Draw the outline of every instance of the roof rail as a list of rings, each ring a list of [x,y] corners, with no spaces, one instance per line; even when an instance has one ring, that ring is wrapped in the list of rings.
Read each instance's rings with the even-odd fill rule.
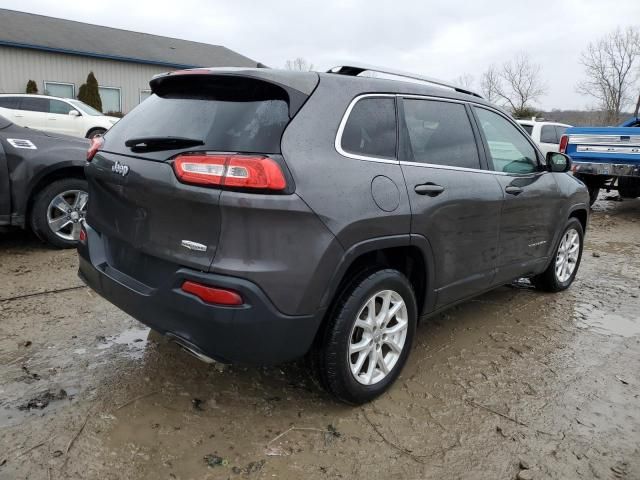
[[[389,69],[384,67],[380,67],[364,64],[353,64],[351,65],[343,65],[334,67],[328,70],[327,73],[331,73],[352,76],[357,76],[363,72],[368,71],[412,79],[421,81],[443,87],[450,88],[458,92],[478,97],[479,98],[483,98],[480,94],[462,87],[460,87],[445,81],[407,72]]]

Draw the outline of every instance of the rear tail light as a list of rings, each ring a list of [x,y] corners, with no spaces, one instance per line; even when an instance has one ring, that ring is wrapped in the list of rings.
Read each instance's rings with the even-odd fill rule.
[[[225,186],[279,191],[286,189],[286,180],[281,167],[274,159],[263,156],[225,155],[189,154],[176,157],[173,164],[176,175],[184,183],[209,186]]]
[[[101,136],[95,136],[91,139],[91,143],[89,148],[87,152],[87,160],[88,162],[92,161],[92,160],[99,149],[103,146],[104,142],[104,138]]]
[[[235,291],[210,286],[190,281],[185,281],[181,287],[184,292],[192,294],[196,296],[206,303],[221,305],[234,306],[243,305],[243,298]]]
[[[562,135],[559,146],[559,152],[564,154],[566,152],[569,138],[568,135]]]

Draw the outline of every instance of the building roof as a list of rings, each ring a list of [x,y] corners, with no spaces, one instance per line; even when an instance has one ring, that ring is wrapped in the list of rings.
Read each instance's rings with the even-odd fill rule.
[[[253,60],[222,46],[208,44],[101,26],[5,9],[0,9],[0,45],[108,59],[178,68],[222,66],[251,67],[262,66]]]

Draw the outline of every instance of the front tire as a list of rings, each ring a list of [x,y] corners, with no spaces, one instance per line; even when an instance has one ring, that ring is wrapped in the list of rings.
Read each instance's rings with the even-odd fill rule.
[[[311,359],[315,374],[323,387],[341,402],[357,405],[371,401],[387,390],[399,375],[408,357],[416,330],[417,316],[416,300],[411,284],[403,274],[392,268],[364,274],[351,283],[332,311],[311,352]]]
[[[583,250],[584,232],[582,225],[576,218],[570,218],[560,238],[560,241],[555,251],[553,259],[547,269],[541,274],[532,278],[532,283],[539,289],[550,292],[558,292],[567,289],[572,283],[578,271]]]
[[[35,198],[31,212],[30,223],[33,232],[42,240],[58,248],[75,248],[78,242],[81,224],[86,214],[86,209],[88,198],[88,186],[86,180],[77,178],[65,178],[53,182],[38,193]]]

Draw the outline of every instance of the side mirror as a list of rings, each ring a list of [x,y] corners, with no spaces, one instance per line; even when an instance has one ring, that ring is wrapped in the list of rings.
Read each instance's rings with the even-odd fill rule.
[[[76,117],[77,117],[81,116],[79,112],[77,110],[73,109],[74,110],[70,110],[68,114],[71,116]]]
[[[548,152],[546,156],[547,167],[550,172],[555,172],[560,173],[567,172],[571,170],[571,160],[569,156],[562,153],[554,152]]]

